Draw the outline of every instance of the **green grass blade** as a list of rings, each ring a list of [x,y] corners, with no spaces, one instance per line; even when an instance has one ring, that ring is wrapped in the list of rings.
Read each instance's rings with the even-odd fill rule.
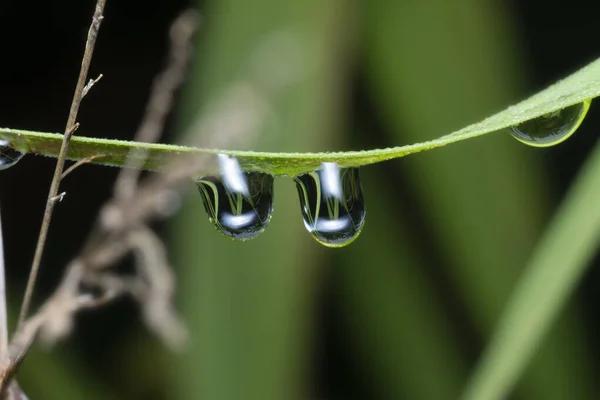
[[[423,226],[427,227],[428,250],[438,256],[434,269],[441,273],[464,317],[473,347],[487,342],[534,246],[549,215],[548,177],[540,164],[542,152],[523,146],[501,134],[447,148],[442,151],[410,158],[387,166],[406,176],[401,190],[416,198]],[[518,98],[523,61],[515,58],[518,53],[511,45],[520,42],[509,37],[517,31],[511,23],[505,4],[487,0],[466,0],[459,3],[431,0],[423,2],[402,2],[387,0],[369,1],[365,34],[366,71],[378,112],[387,124],[388,143],[412,143],[422,141],[449,127],[458,127]],[[588,354],[585,350],[586,340],[579,315],[569,310],[532,361],[515,392],[515,398],[534,399],[563,399],[565,391],[578,399],[594,399],[594,375],[585,369]],[[369,225],[369,232],[382,233],[382,228]],[[412,32],[421,31],[417,47]]]
[[[274,174],[282,174],[293,175],[311,170],[319,166],[321,162],[337,162],[342,166],[361,166],[404,156],[414,153],[429,150],[503,129],[583,101],[600,96],[600,58],[566,78],[522,102],[484,120],[437,139],[411,145],[365,151],[318,153],[287,153],[238,151],[215,149],[207,149],[173,145],[140,143],[76,136],[72,138],[68,156],[72,159],[77,160],[100,154],[104,156],[93,160],[94,163],[118,166],[123,165],[129,152],[133,148],[147,149],[150,153],[143,167],[155,170],[159,169],[165,164],[167,157],[183,154],[214,154],[223,153],[237,157],[243,168],[265,171]],[[11,147],[24,152],[29,152],[55,157],[58,153],[62,139],[60,134],[26,131],[3,128],[0,131],[0,139],[9,141]]]
[[[541,241],[509,302],[492,340],[472,378],[462,398],[469,400],[504,398],[514,385],[557,315],[567,300],[596,250],[600,239],[600,207],[598,207],[598,193],[600,193],[600,145],[597,146],[556,215],[548,231]]]
[[[377,166],[362,173],[364,190],[368,195],[370,212],[368,222],[369,231],[377,233],[365,235],[343,251],[335,254],[336,266],[333,270],[336,288],[333,296],[336,300],[336,314],[341,314],[345,350],[351,352],[356,364],[353,368],[376,388],[375,396],[378,400],[395,399],[448,399],[457,398],[468,375],[467,356],[461,353],[460,339],[447,313],[443,298],[432,281],[427,267],[416,246],[418,242],[404,216],[403,208],[399,208],[389,181],[384,179],[384,166]]]
[[[174,399],[235,400],[263,400],[300,399],[314,397],[307,386],[315,295],[324,248],[313,241],[303,225],[295,187],[290,180],[282,179],[275,186],[275,214],[266,231],[251,242],[243,243],[226,240],[218,234],[208,221],[197,192],[187,197],[183,208],[173,222],[172,243],[181,284],[179,292],[183,311],[190,328],[190,344],[174,382]],[[247,73],[240,70],[266,41],[281,31],[303,43],[296,56],[301,60],[312,60],[314,67],[308,75],[278,93],[277,101],[268,105],[273,109],[258,137],[258,146],[301,149],[307,145],[340,146],[340,104],[344,99],[340,88],[345,77],[339,72],[345,59],[338,57],[352,28],[346,15],[346,2],[314,0],[299,2],[282,2],[278,0],[221,0],[209,2],[206,18],[209,22],[203,35],[204,45],[197,53],[196,68],[187,89],[188,98],[184,105],[183,117],[191,120],[213,100],[214,94],[225,90]]]

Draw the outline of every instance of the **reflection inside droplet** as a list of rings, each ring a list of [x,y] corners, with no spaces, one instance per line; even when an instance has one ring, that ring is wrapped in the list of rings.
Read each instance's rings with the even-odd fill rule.
[[[328,162],[322,164],[320,169],[315,171],[294,177],[299,195],[304,223],[306,228],[317,241],[328,247],[340,247],[348,244],[358,237],[364,224],[366,213],[362,190],[360,182],[358,168],[341,168],[335,163]]]
[[[520,141],[531,146],[542,147],[551,146],[560,143],[568,138],[577,130],[584,118],[592,101],[588,99],[582,102],[541,116],[509,128],[511,135]]]
[[[0,170],[6,169],[11,167],[15,165],[25,154],[8,146],[9,142],[6,140],[0,140]]]
[[[252,239],[264,231],[270,220],[273,209],[273,176],[265,173],[254,171],[243,171],[235,158],[220,154],[218,160],[221,176],[210,176],[196,179],[196,183],[209,219],[219,231],[229,237],[240,240]]]

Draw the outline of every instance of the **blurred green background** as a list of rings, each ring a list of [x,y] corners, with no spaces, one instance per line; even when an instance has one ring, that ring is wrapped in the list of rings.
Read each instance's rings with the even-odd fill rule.
[[[597,137],[600,115],[593,107],[577,135],[554,149],[532,149],[501,133],[361,169],[368,219],[360,238],[345,249],[327,249],[310,238],[302,223],[295,188],[290,178],[275,179],[275,213],[267,231],[251,242],[238,243],[222,238],[210,224],[192,184],[177,217],[156,227],[169,245],[170,256],[179,279],[178,304],[192,332],[187,353],[174,356],[142,327],[136,306],[127,300],[80,316],[73,337],[48,351],[37,349],[24,366],[19,380],[31,399],[457,399],[492,332],[509,295],[552,214]],[[253,84],[269,109],[257,135],[231,147],[276,151],[332,151],[393,146],[432,139],[486,117],[586,64],[600,55],[600,45],[593,39],[600,21],[597,2],[589,0],[568,8],[558,1],[426,0],[334,0],[287,2],[275,0],[167,1],[108,1],[92,71],[106,76],[82,105],[79,135],[131,139],[142,113],[151,82],[163,64],[169,23],[186,7],[198,8],[202,17],[194,63],[165,138],[169,142],[209,139],[181,137],[182,129],[240,84]],[[67,1],[56,4],[4,0],[0,6],[0,126],[61,132],[64,124],[94,1]],[[594,308],[600,298],[600,276],[592,267],[574,297],[551,328],[510,399],[598,399],[598,318]],[[2,206],[12,313],[16,312],[35,245],[53,163],[40,157],[27,157],[15,168],[0,174]],[[54,216],[37,302],[48,296],[60,278],[63,266],[78,249],[99,208],[109,196],[116,170],[85,166],[62,185],[69,194]]]

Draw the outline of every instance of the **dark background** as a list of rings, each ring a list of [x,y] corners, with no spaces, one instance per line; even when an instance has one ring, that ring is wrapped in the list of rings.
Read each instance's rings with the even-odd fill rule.
[[[63,132],[93,6],[92,1],[32,2],[3,0],[0,5],[0,126],[19,129]],[[190,4],[182,1],[109,1],[92,64],[91,75],[104,74],[104,78],[84,101],[79,117],[81,135],[125,139],[132,137],[141,118],[152,80],[162,66],[167,43],[166,33],[172,20]],[[140,324],[137,308],[126,299],[104,309],[83,314],[72,337],[52,350],[50,354],[61,362],[70,358],[95,386],[104,387],[117,398],[171,399],[162,357],[167,357],[159,345],[151,345],[160,355],[154,360],[138,348],[138,343],[155,341]],[[514,24],[524,81],[521,92],[525,95],[540,89],[600,56],[600,45],[597,40],[600,23],[597,1],[573,2],[530,0],[512,2],[506,5]],[[10,312],[16,316],[34,249],[55,160],[32,155],[26,157],[15,167],[0,174],[0,202],[3,220]],[[44,257],[35,300],[36,305],[55,288],[65,265],[76,252],[92,226],[99,207],[109,197],[116,170],[97,166],[85,166],[65,180],[61,187],[68,195],[56,209]],[[365,376],[364,360],[354,352],[337,313],[335,280],[324,273],[324,280],[317,294],[317,314],[311,390],[317,398],[371,398],[378,391]],[[548,181],[551,208],[556,206],[597,138],[600,113],[593,105],[580,131],[562,145],[539,152]],[[365,86],[364,66],[359,59],[350,71],[352,124],[370,130],[368,135],[360,135],[360,129],[353,130],[349,147],[374,148],[386,143],[386,124]],[[475,362],[484,342],[474,330],[444,279],[431,271],[438,288],[450,306],[452,317],[462,339],[462,349],[470,362]],[[597,305],[600,300],[600,277],[597,260],[585,277],[576,295],[582,304],[586,329],[590,338],[599,337]],[[428,248],[428,228],[419,226],[419,215],[428,211],[399,183],[393,195],[398,197],[417,235],[423,235],[422,247]],[[52,368],[53,362],[25,367],[25,391],[41,393],[30,385],[56,387],[44,379],[43,368]],[[591,342],[589,357],[597,368],[599,349]],[[403,183],[399,173],[383,167],[381,172]],[[48,389],[47,398],[63,398]],[[427,257],[434,263],[438,256],[433,252]],[[169,141],[174,136],[171,130],[164,140]],[[145,361],[157,365],[140,367]],[[145,370],[130,373],[127,368]]]

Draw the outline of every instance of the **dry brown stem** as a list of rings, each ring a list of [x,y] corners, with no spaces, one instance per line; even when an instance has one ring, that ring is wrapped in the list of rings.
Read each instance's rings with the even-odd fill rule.
[[[50,224],[63,171],[66,160],[67,152],[71,136],[78,126],[76,121],[80,105],[83,98],[86,87],[85,81],[86,81],[98,33],[103,17],[103,11],[105,6],[106,0],[97,0],[95,10],[89,30],[78,80],[71,105],[68,120],[66,125],[64,138],[62,143],[50,188],[34,256],[18,321],[18,326],[21,326],[28,314],[31,300],[33,295]]]
[[[138,169],[142,164],[145,154],[135,151],[129,154],[128,166],[121,171],[114,188],[114,197],[101,209],[96,226],[80,252],[66,267],[63,279],[54,293],[34,315],[24,320],[10,342],[8,354],[3,360],[0,370],[0,393],[5,393],[33,343],[38,339],[51,343],[68,335],[74,324],[74,316],[78,311],[98,307],[124,295],[130,296],[140,304],[145,324],[169,345],[179,347],[185,343],[186,331],[172,306],[175,284],[175,278],[169,264],[165,245],[147,225],[150,221],[167,217],[172,213],[180,192],[190,184],[190,178],[200,173],[214,170],[214,157],[179,157],[171,162],[165,173],[152,176],[140,183]],[[191,125],[190,130],[197,136],[208,138],[204,145],[219,148],[244,140],[251,140],[258,130],[269,110],[264,91],[251,78],[231,86],[204,116]],[[164,72],[155,80],[146,112],[135,139],[142,141],[157,141],[164,128],[165,119],[172,107],[174,93],[185,77],[185,67],[189,59],[191,38],[197,24],[195,13],[187,12],[174,23],[171,32],[172,46],[168,64]],[[134,255],[135,273],[126,276],[113,272],[110,268],[130,253]]]
[[[70,166],[67,170],[64,171],[61,177],[61,181],[62,180],[76,169],[81,166],[89,163],[96,159],[104,157],[104,155],[102,154],[98,154],[88,157],[87,157],[78,161],[74,164]]]
[[[147,325],[169,344],[175,347],[183,345],[186,338],[186,331],[172,308],[175,280],[167,259],[166,249],[161,241],[146,224],[148,220],[140,219],[114,230],[100,223],[88,240],[81,253],[67,265],[63,280],[52,296],[45,302],[36,314],[22,321],[12,339],[0,369],[0,394],[2,398],[19,394],[14,390],[13,379],[33,343],[37,338],[50,343],[65,336],[72,330],[75,313],[81,310],[98,307],[122,295],[130,295],[141,304],[144,318]],[[155,142],[162,131],[166,116],[172,106],[174,92],[183,80],[186,65],[189,58],[191,37],[196,25],[194,14],[187,12],[174,23],[171,36],[173,49],[169,63],[165,71],[155,82],[148,110],[137,137]],[[137,173],[132,180],[118,179],[115,189],[115,195],[125,200],[129,205],[138,200],[135,196],[137,185]],[[135,273],[131,276],[121,276],[113,273],[108,269],[130,252],[135,255]],[[99,1],[90,31],[97,33],[104,1]],[[65,136],[66,144],[76,125],[74,121],[77,111],[71,113]],[[92,85],[93,80],[87,85],[78,87],[78,102]],[[21,315],[25,318],[33,287],[31,283],[28,288],[28,296]],[[51,191],[48,203],[53,205],[59,197],[57,190]],[[30,282],[35,282],[35,275],[39,266],[39,256],[35,256],[34,275]],[[63,174],[61,166],[57,171],[56,190]],[[134,186],[130,188],[120,182],[125,181]],[[90,58],[87,45],[85,60]],[[129,167],[139,167],[134,160]],[[45,219],[46,231],[50,219]],[[44,233],[41,243],[38,247],[43,248]],[[122,196],[126,191],[130,196]]]

